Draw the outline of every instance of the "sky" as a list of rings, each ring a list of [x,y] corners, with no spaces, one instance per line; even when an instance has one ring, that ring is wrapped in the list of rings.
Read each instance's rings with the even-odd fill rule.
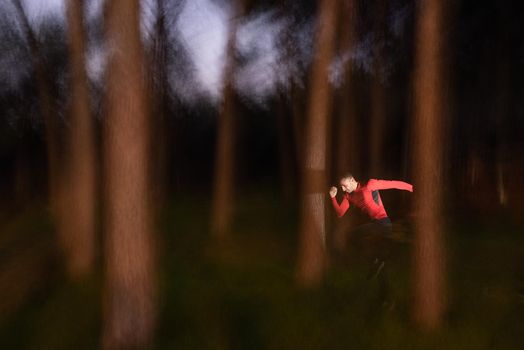
[[[66,23],[65,22],[65,4],[64,0],[21,0],[24,9],[27,15],[28,19],[33,26],[33,29],[39,28],[47,21],[58,21],[62,24]]]
[[[286,17],[276,8],[267,8],[253,12],[245,17],[236,16],[226,0],[196,0],[175,2],[166,0],[166,15],[169,19],[167,29],[169,44],[173,48],[168,67],[168,78],[173,94],[186,104],[197,104],[204,99],[216,105],[220,103],[224,84],[224,71],[229,33],[232,25],[236,25],[235,56],[237,64],[234,69],[233,85],[244,100],[262,107],[277,93],[288,89],[292,82],[302,86],[307,72],[307,65],[311,62],[314,43],[315,18],[305,13],[294,13]],[[90,30],[86,64],[89,77],[96,87],[103,88],[104,75],[109,49],[100,38],[96,38],[90,31],[100,30],[104,0],[86,0],[85,7],[86,22]],[[334,87],[341,86],[347,64],[350,59],[357,68],[371,74],[373,35],[364,35],[362,40],[351,50],[336,55],[330,68],[330,79]],[[48,22],[52,22],[65,29],[65,0],[21,0],[33,30],[39,34]],[[14,69],[8,68],[23,57],[23,49],[14,46],[5,48],[0,55],[0,73],[3,77],[3,89],[15,90],[29,73],[30,65],[20,65]],[[155,0],[141,0],[141,28],[142,38],[146,48],[154,33],[158,11]],[[400,35],[410,12],[407,7],[400,7],[393,12],[390,22],[395,35]],[[14,9],[9,1],[0,1],[0,9],[14,28],[18,25],[11,15]],[[181,60],[177,53],[184,53],[186,60]]]

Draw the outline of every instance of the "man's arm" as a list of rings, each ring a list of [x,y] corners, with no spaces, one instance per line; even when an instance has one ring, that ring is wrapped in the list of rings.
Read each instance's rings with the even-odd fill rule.
[[[341,201],[340,206],[338,203],[336,197],[331,197],[333,206],[339,218],[343,216],[347,211],[349,208],[349,203],[348,199],[344,196],[343,200]]]
[[[372,191],[377,190],[395,189],[404,190],[411,192],[413,192],[413,187],[411,184],[401,181],[380,180],[374,179],[370,179],[367,185],[367,188]]]

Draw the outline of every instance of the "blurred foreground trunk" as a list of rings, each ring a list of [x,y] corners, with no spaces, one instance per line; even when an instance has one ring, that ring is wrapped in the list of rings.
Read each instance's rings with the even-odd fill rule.
[[[109,58],[107,76],[107,119],[104,131],[104,165],[106,173],[105,214],[105,293],[103,339],[104,349],[146,348],[151,345],[156,318],[155,305],[156,284],[153,245],[153,231],[149,175],[150,146],[149,135],[149,112],[147,103],[144,60],[139,31],[139,0],[114,0],[107,4],[107,37],[112,54]]]
[[[68,179],[63,180],[69,184],[66,194],[69,210],[68,226],[64,228],[66,230],[68,267],[69,273],[74,277],[81,277],[91,272],[93,268],[95,247],[95,221],[96,195],[94,129],[90,108],[88,80],[85,68],[85,36],[82,0],[68,0],[67,5],[67,17],[69,40],[69,63],[71,80],[70,113],[70,137],[68,141],[70,146],[65,165]]]
[[[331,99],[331,92],[328,79],[328,70],[334,49],[338,1],[322,0],[319,5],[319,11],[315,47],[315,55],[312,68],[309,101],[308,119],[306,125],[306,139],[303,168],[303,189],[297,275],[298,283],[305,287],[311,287],[319,284],[323,278],[326,262],[325,235],[325,199],[327,191],[326,172],[326,151]]]
[[[444,6],[440,0],[424,0],[421,4],[416,35],[416,48],[414,94],[415,99],[414,114],[414,190],[417,213],[415,221],[416,234],[414,244],[414,318],[423,329],[434,330],[441,324],[445,307],[444,255],[443,236],[442,193],[445,182],[443,178],[443,149],[444,145],[443,122],[444,101],[443,96],[443,46],[442,29]]]

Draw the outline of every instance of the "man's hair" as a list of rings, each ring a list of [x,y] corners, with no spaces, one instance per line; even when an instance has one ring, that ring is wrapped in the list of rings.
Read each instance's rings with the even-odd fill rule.
[[[342,174],[344,175],[340,177],[339,180],[347,179],[348,178],[353,178],[354,180],[354,176],[350,173],[344,173],[346,174]]]

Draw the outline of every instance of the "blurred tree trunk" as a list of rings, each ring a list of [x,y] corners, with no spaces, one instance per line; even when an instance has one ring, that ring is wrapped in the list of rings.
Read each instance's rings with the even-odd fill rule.
[[[15,203],[18,208],[21,208],[26,205],[30,201],[32,194],[32,185],[31,176],[32,172],[31,165],[30,140],[27,135],[28,131],[26,127],[22,129],[23,134],[16,148],[16,156],[14,174],[14,195]]]
[[[156,26],[155,35],[153,39],[149,65],[151,68],[151,73],[149,77],[149,92],[148,96],[151,101],[152,118],[151,121],[152,160],[151,173],[154,204],[158,210],[162,208],[166,200],[166,196],[168,177],[168,169],[167,165],[169,156],[168,137],[168,130],[166,118],[167,102],[167,74],[166,70],[167,58],[167,41],[165,23],[165,13],[164,0],[156,0],[158,15]]]
[[[496,114],[496,133],[497,137],[496,154],[496,177],[498,201],[501,206],[506,206],[508,202],[507,180],[506,176],[507,160],[509,156],[509,152],[507,144],[507,133],[506,128],[508,116],[509,93],[509,65],[507,57],[506,57],[499,60],[497,71],[497,79]]]
[[[336,29],[338,2],[334,0],[322,0],[319,4],[319,15],[318,19],[315,49],[315,55],[312,67],[308,116],[306,127],[306,140],[304,157],[303,192],[301,215],[300,237],[297,276],[299,284],[306,287],[317,285],[321,282],[324,273],[326,261],[325,238],[325,198],[327,189],[326,176],[326,151],[331,99],[331,92],[328,77],[328,69],[333,54]]]
[[[230,228],[233,214],[234,196],[234,179],[236,131],[235,98],[235,94],[232,85],[233,47],[234,34],[230,34],[227,64],[226,62],[225,77],[226,80],[224,90],[223,103],[221,107],[218,123],[218,130],[215,163],[215,174],[213,196],[213,202],[211,224],[211,232],[216,239],[222,239],[229,235]]]
[[[297,189],[295,179],[297,178],[296,169],[296,156],[294,156],[294,152],[291,120],[289,110],[287,109],[285,97],[281,95],[277,101],[277,113],[276,113],[280,152],[279,153],[280,171],[282,194],[286,202],[291,202],[295,195]]]
[[[37,235],[31,230],[20,230],[4,229],[7,225],[2,225],[2,253],[6,252],[8,254],[2,254],[2,265],[0,269],[0,310],[0,323],[3,327],[26,306],[34,299],[35,295],[52,286],[59,274],[56,261],[57,253],[55,239],[47,235]],[[21,216],[12,219],[10,224],[16,221],[20,221]],[[24,213],[23,218],[28,219],[28,213]]]
[[[17,10],[23,32],[28,43],[31,54],[35,76],[39,107],[40,112],[44,125],[46,142],[48,193],[49,206],[53,217],[58,237],[67,257],[70,254],[66,227],[67,227],[69,215],[67,211],[69,207],[65,197],[66,191],[65,178],[61,164],[61,138],[58,120],[56,114],[56,108],[53,101],[51,80],[46,71],[47,62],[43,54],[39,43],[31,28],[22,4],[21,0],[13,0],[13,4]]]
[[[85,36],[83,12],[83,0],[68,0],[67,5],[67,21],[68,25],[71,86],[70,109],[71,119],[70,134],[70,150],[67,161],[68,173],[70,187],[67,192],[69,207],[69,225],[65,228],[68,239],[68,268],[71,276],[78,277],[88,274],[92,270],[94,261],[96,190],[95,165],[94,128],[90,111],[89,90],[87,76],[85,68]]]
[[[304,164],[304,130],[305,118],[301,118],[305,113],[304,101],[307,94],[296,86],[294,84],[291,88],[290,96],[291,100],[291,112],[293,135],[294,142],[295,148],[296,160],[297,164]],[[297,188],[301,188],[301,184],[299,183]]]
[[[370,177],[375,178],[382,177],[381,168],[383,159],[382,154],[383,150],[384,128],[386,116],[386,95],[383,83],[384,77],[384,49],[386,37],[387,25],[387,10],[388,0],[375,0],[374,32],[375,36],[374,45],[374,55],[373,68],[374,74],[372,79],[371,94],[370,143],[370,166],[369,173]]]
[[[149,177],[150,143],[149,107],[147,101],[146,73],[145,60],[139,32],[139,0],[115,0],[107,3],[107,40],[112,53],[109,59],[107,74],[107,108],[108,114],[104,132],[104,165],[106,174],[105,213],[106,226],[105,231],[105,300],[103,338],[103,347],[109,349],[146,348],[151,345],[156,316],[155,307],[156,280],[155,275],[155,261],[153,247],[153,220]]]
[[[234,213],[235,155],[235,148],[237,136],[236,104],[237,103],[233,85],[234,65],[234,57],[236,41],[235,38],[237,29],[238,19],[245,11],[248,5],[248,0],[233,0],[234,14],[230,24],[224,71],[224,84],[223,101],[219,112],[217,142],[216,148],[215,167],[211,224],[211,233],[217,240],[222,240],[229,235],[231,227],[232,218]]]
[[[443,96],[444,79],[442,75],[444,71],[443,63],[443,28],[444,4],[438,0],[424,0],[421,4],[416,35],[416,48],[414,94],[414,179],[415,201],[417,212],[415,223],[416,235],[414,243],[414,318],[423,329],[435,330],[441,323],[445,307],[445,299],[443,230],[442,199],[444,181],[443,176],[443,155],[444,141],[443,126],[444,118],[443,114],[445,102]]]
[[[357,148],[358,143],[356,138],[358,137],[356,118],[356,110],[355,106],[356,100],[354,94],[354,74],[351,60],[348,60],[345,68],[344,81],[337,96],[339,100],[338,123],[334,123],[334,145],[336,157],[335,166],[335,179],[336,181],[347,172],[355,172]],[[353,49],[356,35],[356,23],[358,16],[355,0],[345,0],[342,5],[338,20],[340,40],[340,50],[342,55],[347,54]],[[333,233],[333,243],[335,250],[341,252],[345,250],[347,241],[347,234],[351,225],[351,220],[354,216],[346,216],[336,221]]]
[[[499,4],[498,7],[498,20],[500,24],[498,27],[500,31],[498,43],[498,53],[494,71],[496,75],[495,79],[496,93],[495,111],[496,143],[496,177],[498,201],[501,206],[506,206],[508,203],[507,178],[506,174],[508,165],[509,149],[507,142],[508,131],[507,131],[511,100],[510,95],[511,78],[510,67],[510,61],[511,53],[509,52],[511,47],[510,30],[505,20],[508,16],[509,7]]]
[[[49,200],[49,204],[54,215],[56,216],[58,207],[57,203],[58,195],[58,187],[60,183],[59,176],[59,127],[57,119],[54,115],[53,100],[51,93],[50,80],[46,73],[45,67],[46,65],[45,58],[42,53],[37,39],[31,28],[22,4],[20,0],[13,0],[13,3],[18,11],[21,27],[28,43],[32,58],[37,90],[40,113],[44,123],[46,142],[46,151],[48,163],[48,180],[49,188],[48,192]]]
[[[298,172],[300,167],[303,163],[304,131],[304,120],[306,93],[295,82],[291,81],[290,85],[288,102],[289,106],[288,112],[290,116],[291,130],[291,140],[293,148],[293,154],[295,171]],[[284,31],[283,42],[284,50],[286,59],[293,60],[296,56],[296,43],[290,30]],[[290,17],[294,12],[293,6],[297,3],[290,0],[285,0],[280,3],[282,13]],[[301,187],[301,180],[299,176],[295,176],[294,179],[295,187],[295,191],[299,192]],[[306,81],[305,85],[308,85]]]

